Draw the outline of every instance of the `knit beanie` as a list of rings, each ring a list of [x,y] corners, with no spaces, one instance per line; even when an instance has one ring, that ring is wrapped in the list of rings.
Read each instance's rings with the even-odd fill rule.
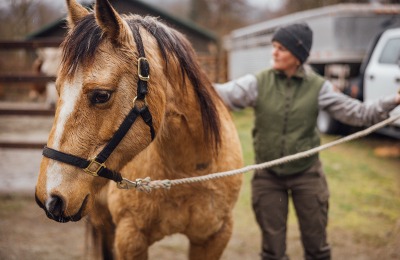
[[[273,36],[272,41],[277,41],[290,51],[302,64],[306,61],[310,53],[312,42],[313,33],[307,24],[303,23],[299,23],[297,24],[293,24],[282,27],[277,30]]]

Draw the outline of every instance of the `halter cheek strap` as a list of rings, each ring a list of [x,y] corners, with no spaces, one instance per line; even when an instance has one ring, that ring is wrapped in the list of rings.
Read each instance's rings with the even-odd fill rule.
[[[138,117],[140,116],[149,127],[152,141],[155,136],[155,131],[152,122],[152,117],[147,105],[145,98],[148,91],[148,81],[150,77],[150,69],[149,64],[146,58],[140,33],[137,27],[133,31],[139,56],[138,61],[138,71],[137,95],[134,101],[133,107],[111,139],[99,154],[94,159],[88,160],[84,158],[62,152],[45,146],[43,152],[43,156],[58,161],[83,169],[87,173],[93,176],[98,176],[112,180],[118,183],[121,183],[123,179],[120,173],[106,168],[105,162],[121,141]],[[144,106],[138,108],[136,104],[137,99],[144,102]]]

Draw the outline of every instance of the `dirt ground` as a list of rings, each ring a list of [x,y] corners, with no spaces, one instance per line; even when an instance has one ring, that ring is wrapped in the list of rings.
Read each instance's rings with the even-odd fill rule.
[[[60,224],[46,218],[43,212],[35,203],[31,195],[18,193],[0,195],[0,259],[6,260],[39,259],[59,260],[74,259],[88,259],[88,254],[85,244],[86,239],[85,220],[75,223]],[[376,260],[400,259],[400,250],[399,246],[400,236],[400,223],[391,235],[390,243],[379,247],[372,247],[359,243],[353,235],[345,230],[331,230],[329,237],[333,250],[333,259]],[[259,259],[258,254],[260,239],[253,222],[248,229],[236,228],[228,246],[222,258],[224,260],[236,260]],[[183,235],[174,235],[157,243],[150,248],[150,259],[182,260],[186,259],[188,241]],[[299,242],[299,236],[296,226],[290,225],[288,239],[288,253],[292,259],[302,259],[302,252]]]
[[[19,259],[49,259],[53,260],[74,259],[87,259],[85,224],[85,220],[75,223],[60,224],[48,219],[40,208],[35,204],[33,196],[41,154],[41,150],[27,149],[0,149],[0,174],[1,178],[0,187],[0,259],[6,260]],[[333,249],[333,259],[379,260],[394,259],[400,259],[400,217],[398,224],[388,236],[390,242],[383,245],[367,245],[361,242],[353,234],[346,230],[329,229],[329,240]],[[236,260],[259,259],[260,235],[257,227],[252,217],[245,220],[235,213],[236,224],[232,238],[222,258],[224,260]],[[44,142],[52,122],[47,118],[26,118],[0,117],[0,140],[16,140],[20,138]],[[163,240],[152,246],[150,250],[150,259],[158,259],[175,260],[186,259],[188,242],[184,236],[174,235]],[[288,252],[292,259],[302,259],[302,251],[296,224],[290,224],[288,238]],[[249,215],[252,213],[249,204]]]

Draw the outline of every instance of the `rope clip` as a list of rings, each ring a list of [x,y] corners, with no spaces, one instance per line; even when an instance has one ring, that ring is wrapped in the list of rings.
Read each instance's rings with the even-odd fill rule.
[[[151,178],[149,177],[144,178],[146,179],[136,179],[136,181],[132,181],[124,178],[123,179],[122,181],[117,183],[117,187],[120,189],[127,189],[127,190],[135,188],[136,189],[139,191],[143,191],[147,193],[149,193],[151,192],[151,188],[149,185],[150,181],[151,183]]]

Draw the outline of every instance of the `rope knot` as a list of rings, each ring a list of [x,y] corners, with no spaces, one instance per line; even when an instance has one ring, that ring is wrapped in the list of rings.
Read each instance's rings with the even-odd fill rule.
[[[130,180],[124,178],[122,181],[117,183],[117,187],[121,189],[130,189],[134,188],[138,190],[139,191],[149,193],[154,189],[164,188],[165,189],[170,189],[172,185],[171,181],[169,180],[160,180],[152,181],[150,177],[147,177],[143,179],[139,178],[134,181],[130,181]]]
[[[136,189],[143,192],[150,193],[152,191],[152,187],[149,186],[150,182],[151,182],[151,178],[149,177],[144,178],[146,179],[142,179],[140,178],[136,179]]]

